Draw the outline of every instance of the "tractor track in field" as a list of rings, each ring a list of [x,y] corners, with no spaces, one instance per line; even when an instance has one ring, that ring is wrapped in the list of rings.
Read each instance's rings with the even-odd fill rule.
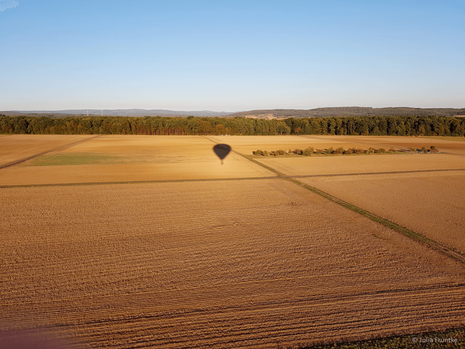
[[[277,178],[289,181],[297,185],[344,207],[362,215],[395,231],[411,239],[421,243],[455,260],[465,264],[465,256],[449,247],[434,240],[391,221],[347,202],[336,197],[317,188],[301,182],[294,178],[311,177],[317,177],[315,176],[292,176],[290,177],[256,160],[251,156],[245,155],[239,152],[232,150],[233,152],[258,165],[278,175]],[[417,171],[399,171],[399,173],[407,172],[424,172],[424,170]],[[204,137],[214,143],[218,144],[218,142],[212,139]]]
[[[74,146],[88,141],[94,139],[101,137],[101,135],[97,135],[97,136],[92,137],[81,140],[68,144],[51,149],[43,152],[32,155],[22,159],[16,160],[12,162],[1,165],[0,164],[0,169],[2,169],[13,166],[43,155],[48,154],[46,153],[61,151]]]
[[[328,174],[306,175],[296,175],[288,176],[281,174],[276,176],[254,177],[217,178],[193,179],[155,180],[133,181],[94,182],[55,183],[37,184],[0,185],[0,189],[36,187],[49,187],[72,186],[108,185],[140,184],[161,183],[172,183],[195,182],[206,182],[210,181],[214,182],[221,181],[232,181],[255,180],[285,179],[304,178],[335,177],[353,176],[372,175],[384,175],[397,174],[418,173],[441,172],[446,172],[465,171],[465,169],[442,169],[438,170],[426,170],[404,171],[378,172],[372,172],[340,174]],[[266,168],[271,171],[276,173],[275,170],[265,165],[261,164],[261,166]],[[240,154],[246,158],[249,156]],[[254,161],[249,158],[249,160]]]

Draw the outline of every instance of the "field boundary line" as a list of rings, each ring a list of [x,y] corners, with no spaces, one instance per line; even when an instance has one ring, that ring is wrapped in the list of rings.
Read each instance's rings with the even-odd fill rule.
[[[238,153],[238,154],[278,175],[276,176],[254,177],[216,178],[178,179],[154,180],[132,181],[97,182],[52,183],[5,185],[0,185],[0,189],[31,187],[48,187],[71,186],[98,185],[109,185],[132,184],[168,183],[189,182],[221,181],[257,180],[283,179],[306,178],[329,177],[337,177],[361,175],[371,175],[411,173],[422,172],[433,172],[442,171],[446,172],[465,171],[465,169],[426,170],[414,171],[381,172],[375,173],[362,173],[340,174],[305,175],[292,175],[288,176],[263,164],[262,164],[247,155]]]
[[[293,176],[287,176],[280,172],[251,158],[251,156],[234,151],[237,154],[267,169],[273,170],[274,173],[278,174],[278,179],[286,180],[312,192],[337,204],[355,212],[373,221],[381,224],[407,237],[439,252],[457,261],[465,264],[465,256],[438,242],[421,234],[415,232],[409,229],[382,217],[349,203],[317,188],[299,181]],[[206,137],[205,137],[211,141],[216,142]]]
[[[249,177],[227,178],[200,178],[196,179],[162,180],[155,180],[133,181],[102,182],[86,182],[78,183],[80,182],[70,183],[55,183],[33,184],[2,185],[0,185],[0,189],[20,188],[35,187],[45,187],[76,186],[99,185],[111,185],[134,184],[166,183],[198,182],[218,181],[229,181],[252,180],[273,180],[279,178],[275,176],[271,176],[269,177]]]
[[[300,178],[321,177],[327,177],[350,176],[372,175],[395,174],[400,174],[417,173],[440,172],[448,172],[461,171],[465,171],[465,169],[434,169],[430,170],[421,170],[399,171],[376,172],[353,173],[341,174],[327,174],[305,175],[295,175],[283,176],[286,178]]]
[[[103,135],[96,135],[98,136],[91,137],[68,144],[55,148],[21,159],[11,162],[6,164],[0,165],[0,169],[13,166],[26,161],[46,154],[52,152],[60,151],[88,141],[94,139],[101,137]]]

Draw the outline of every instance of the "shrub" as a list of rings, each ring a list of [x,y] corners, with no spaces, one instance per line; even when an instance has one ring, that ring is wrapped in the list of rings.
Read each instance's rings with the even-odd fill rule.
[[[304,150],[299,149],[295,149],[293,152],[293,153],[298,155],[302,155],[303,151]]]
[[[348,149],[344,151],[344,155],[345,154],[349,155],[353,153],[354,152],[350,149]]]
[[[307,156],[311,156],[314,152],[314,148],[312,147],[308,147],[304,149],[302,153],[302,155]]]
[[[397,151],[395,149],[391,148],[387,151],[390,153],[394,153]]]
[[[374,154],[375,153],[375,149],[371,147],[365,152],[368,154]]]
[[[435,146],[431,146],[430,149],[436,149],[436,147]]]
[[[386,153],[386,150],[383,148],[380,148],[380,150],[379,148],[377,152],[379,153],[383,153],[382,154]]]
[[[344,152],[344,148],[342,147],[337,148],[336,151],[335,149],[333,153],[336,154],[343,154]]]
[[[429,151],[424,147],[422,147],[421,150],[421,152],[425,153],[425,154]]]
[[[316,149],[315,152],[317,154],[323,154],[324,152],[324,150],[318,149]]]
[[[261,150],[257,150],[253,152],[254,155],[263,156],[264,154],[265,153]]]
[[[269,152],[265,150],[263,153],[263,156],[268,156],[271,154]]]
[[[331,147],[327,149],[326,150],[326,154],[333,154],[334,153],[334,149]]]

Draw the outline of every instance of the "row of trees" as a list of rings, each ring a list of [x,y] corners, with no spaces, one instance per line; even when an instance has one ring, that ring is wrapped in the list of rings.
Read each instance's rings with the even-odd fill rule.
[[[453,117],[423,116],[391,116],[304,118],[290,118],[283,120],[252,119],[240,117],[230,118],[208,117],[103,117],[67,117],[63,118],[10,116],[0,115],[0,133],[7,134],[131,134],[154,135],[265,135],[290,134],[321,135],[391,135],[408,136],[412,135],[439,136],[465,136],[465,118]]]

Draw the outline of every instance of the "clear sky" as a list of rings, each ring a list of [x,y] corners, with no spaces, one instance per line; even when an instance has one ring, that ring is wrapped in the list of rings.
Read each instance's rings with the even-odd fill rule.
[[[215,0],[210,1],[150,0],[0,0],[0,110],[34,110],[124,108],[233,111],[256,109],[289,108],[306,109],[331,106],[412,107],[465,107],[465,0],[401,0],[339,0],[265,1]]]

